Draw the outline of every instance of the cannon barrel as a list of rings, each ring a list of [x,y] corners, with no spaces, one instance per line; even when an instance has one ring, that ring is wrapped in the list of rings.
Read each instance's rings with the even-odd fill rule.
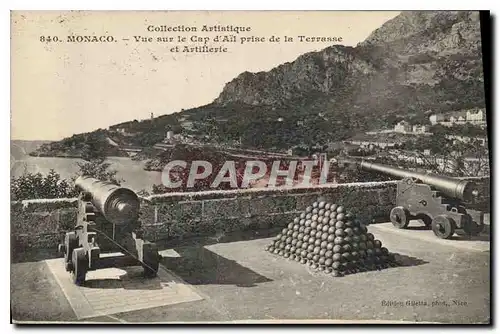
[[[130,224],[137,220],[139,216],[140,202],[136,193],[129,189],[118,186],[112,183],[98,180],[94,178],[81,176],[75,181],[75,185],[80,191],[88,193],[91,198],[91,202],[102,215],[111,223],[121,225]]]
[[[438,175],[425,172],[424,173],[420,172],[410,171],[382,164],[375,163],[362,160],[340,158],[336,160],[339,165],[354,165],[361,169],[378,172],[396,177],[405,178],[412,178],[417,179],[424,183],[434,187],[439,191],[453,198],[459,199],[468,202],[473,202],[480,196],[476,183],[466,180],[457,179],[452,177]]]

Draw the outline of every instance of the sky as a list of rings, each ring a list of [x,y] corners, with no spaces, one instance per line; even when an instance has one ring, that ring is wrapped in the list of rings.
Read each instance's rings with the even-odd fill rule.
[[[283,63],[293,61],[302,54],[323,49],[334,44],[354,46],[368,37],[370,33],[400,13],[377,11],[368,12],[302,11],[265,11],[243,12],[201,11],[197,12],[161,11],[152,12],[142,11],[31,12],[13,11],[11,18],[11,139],[38,140],[58,140],[76,133],[88,132],[125,121],[147,119],[152,113],[155,117],[211,103],[220,93],[225,84],[244,71],[254,72],[267,71]],[[209,38],[208,47],[222,46],[228,48],[226,53],[195,53],[171,52],[177,46],[203,46],[203,40]],[[67,36],[113,36],[116,41],[107,43],[81,43],[67,42]],[[204,25],[249,27],[250,31],[238,33],[200,31]],[[300,42],[298,36],[321,37],[342,37],[342,42]],[[175,29],[181,27],[197,27],[197,32],[161,31],[148,31],[151,27]],[[211,40],[217,36],[234,35],[237,42],[216,43]],[[157,42],[157,37],[174,38],[172,42]],[[153,41],[136,42],[134,36],[144,37]],[[271,36],[280,37],[280,42],[269,42]],[[58,36],[59,41],[47,42],[48,37]],[[293,37],[293,42],[283,42],[284,36]],[[253,40],[241,44],[241,37],[249,39],[253,36]],[[187,42],[178,42],[178,36],[187,38]],[[199,42],[189,42],[192,37]]]

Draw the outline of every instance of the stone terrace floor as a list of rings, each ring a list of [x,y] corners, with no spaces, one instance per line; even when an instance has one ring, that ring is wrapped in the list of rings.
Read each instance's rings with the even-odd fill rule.
[[[17,254],[11,267],[11,308],[13,321],[31,321],[154,322],[239,322],[293,320],[330,320],[350,322],[372,320],[396,322],[490,323],[490,265],[489,234],[469,240],[457,239],[448,241],[439,240],[428,230],[423,230],[415,221],[411,230],[396,230],[389,224],[370,225],[368,230],[392,252],[398,253],[406,266],[356,274],[338,278],[312,272],[306,266],[263,251],[277,231],[269,231],[265,234],[229,236],[225,240],[208,239],[170,246],[161,264],[168,272],[182,281],[200,298],[180,303],[83,319],[79,319],[45,261],[53,255],[48,253]],[[413,302],[427,302],[429,306],[383,306],[382,301]],[[431,306],[437,301],[448,305]],[[457,301],[462,305],[454,305],[453,300]],[[148,303],[140,302],[146,308]]]

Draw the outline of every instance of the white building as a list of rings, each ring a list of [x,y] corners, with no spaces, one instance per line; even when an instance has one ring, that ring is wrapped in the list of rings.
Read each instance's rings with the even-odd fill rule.
[[[426,125],[414,125],[413,128],[413,133],[428,133],[430,129],[430,127]]]
[[[466,118],[467,122],[481,124],[486,122],[486,117],[485,112],[481,109],[475,109],[471,110],[468,110],[466,114]]]
[[[434,114],[430,116],[429,119],[432,125],[438,124],[439,123],[445,120],[445,119],[444,115],[440,114]]]
[[[396,132],[404,133],[411,132],[412,130],[411,125],[407,122],[403,120],[404,121],[401,121],[395,125],[394,130]]]

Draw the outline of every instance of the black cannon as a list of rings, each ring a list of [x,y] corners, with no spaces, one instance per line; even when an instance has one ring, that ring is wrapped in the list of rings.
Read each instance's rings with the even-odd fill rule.
[[[422,172],[410,171],[394,167],[362,160],[339,158],[337,162],[339,166],[349,166],[402,178],[397,184],[396,206],[390,211],[390,219],[393,225],[398,228],[406,228],[411,220],[422,220],[426,226],[431,227],[435,235],[444,239],[449,239],[454,235],[455,231],[469,235],[477,235],[484,229],[484,212],[472,208],[479,202],[480,192],[477,184],[471,181]]]
[[[59,250],[64,256],[66,270],[71,273],[75,284],[83,286],[87,271],[103,268],[132,266],[137,265],[143,266],[145,277],[154,277],[157,273],[161,257],[155,244],[144,240],[139,217],[140,202],[138,197],[132,190],[89,177],[80,177],[75,181],[75,185],[79,191],[78,204],[78,215],[75,230],[66,233],[63,243],[58,246]]]

